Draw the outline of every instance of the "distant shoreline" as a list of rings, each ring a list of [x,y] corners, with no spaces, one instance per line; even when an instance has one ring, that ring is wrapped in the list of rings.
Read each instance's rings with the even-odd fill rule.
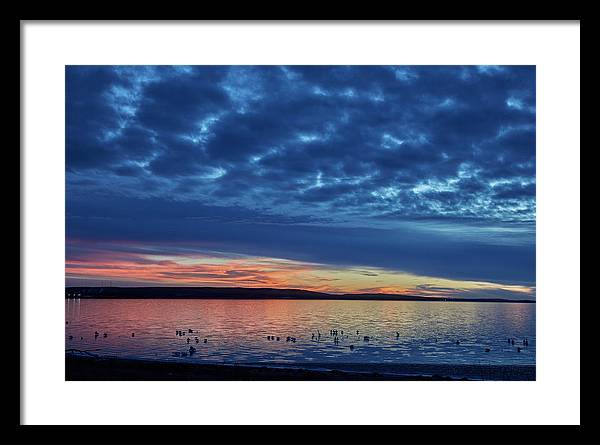
[[[536,300],[525,300],[494,298],[455,298],[425,297],[413,295],[383,294],[379,293],[369,294],[334,294],[297,289],[253,288],[220,287],[92,287],[70,286],[65,288],[65,299],[79,298],[84,299],[219,299],[242,300],[329,300],[352,301],[409,301],[432,302],[481,302],[504,303],[531,303],[535,304]]]

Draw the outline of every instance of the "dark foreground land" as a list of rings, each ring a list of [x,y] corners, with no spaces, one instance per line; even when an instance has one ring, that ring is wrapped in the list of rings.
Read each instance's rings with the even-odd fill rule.
[[[401,365],[369,364],[310,365],[302,368],[265,366],[260,364],[250,365],[236,365],[171,362],[114,358],[91,357],[72,354],[67,354],[65,360],[65,377],[67,381],[121,381],[210,380],[229,381],[233,380],[268,381],[302,380],[307,381],[344,381],[379,380],[416,381],[472,380],[535,380],[535,366],[517,365],[504,366],[496,365],[444,365],[410,364]]]

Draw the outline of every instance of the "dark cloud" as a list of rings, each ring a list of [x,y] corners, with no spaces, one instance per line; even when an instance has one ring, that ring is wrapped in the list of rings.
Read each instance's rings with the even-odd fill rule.
[[[346,266],[358,266],[365,265],[446,278],[500,281],[534,282],[535,273],[535,246],[527,232],[506,226],[497,232],[482,231],[481,227],[462,225],[460,230],[450,229],[441,225],[420,225],[415,222],[393,229],[340,227],[318,217],[301,219],[248,211],[242,208],[206,206],[197,203],[154,200],[113,199],[109,200],[69,202],[70,213],[66,218],[70,236],[76,239],[91,239],[106,242],[135,242],[139,244],[182,245],[197,251],[213,250]]]
[[[272,254],[290,258],[392,267],[401,270],[450,276],[523,281],[534,281],[535,161],[535,66],[332,66],[196,67],[68,66],[66,72],[67,236],[90,239],[130,239],[207,243],[235,252]],[[417,221],[452,224],[452,233],[475,233],[466,245],[444,231],[406,226]],[[518,244],[475,229],[472,224],[487,225],[491,232],[517,233]],[[523,225],[529,224],[527,239],[523,242]]]

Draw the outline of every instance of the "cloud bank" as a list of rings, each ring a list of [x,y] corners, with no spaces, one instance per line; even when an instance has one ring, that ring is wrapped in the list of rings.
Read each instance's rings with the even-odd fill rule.
[[[277,258],[340,267],[369,267],[440,278],[535,285],[535,67],[527,66],[230,66],[135,66],[70,66],[66,68],[66,121],[67,261],[70,253],[69,240],[92,243],[120,242],[123,246],[160,245],[167,251],[183,245],[201,251]]]

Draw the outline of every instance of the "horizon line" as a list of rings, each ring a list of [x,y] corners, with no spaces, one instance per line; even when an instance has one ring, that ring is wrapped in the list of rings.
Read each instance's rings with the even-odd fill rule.
[[[322,297],[316,299],[344,299],[344,297],[371,297],[370,300],[375,300],[379,297],[388,297],[384,300],[406,300],[411,299],[420,301],[457,302],[503,302],[536,303],[536,299],[516,299],[493,297],[488,298],[482,297],[466,298],[462,297],[442,296],[425,296],[412,294],[392,293],[371,293],[367,292],[357,293],[336,293],[321,291],[316,291],[299,288],[248,287],[224,286],[165,286],[155,285],[153,286],[65,286],[65,290],[70,289],[92,289],[96,290],[105,289],[137,290],[144,289],[159,289],[164,291],[168,289],[209,290],[242,290],[251,292],[264,291],[264,290],[285,292],[292,291],[318,295]],[[253,299],[311,299],[297,296],[281,296],[253,297]],[[137,298],[158,299],[176,298],[180,299],[185,298],[180,296],[163,297],[157,296],[137,296]],[[192,299],[215,299],[220,297],[204,296],[187,296]],[[124,298],[115,295],[111,296],[101,295],[97,294],[102,298]],[[236,297],[225,297],[221,296],[220,298],[231,299],[236,299]],[[90,296],[85,296],[85,298],[90,298]]]

